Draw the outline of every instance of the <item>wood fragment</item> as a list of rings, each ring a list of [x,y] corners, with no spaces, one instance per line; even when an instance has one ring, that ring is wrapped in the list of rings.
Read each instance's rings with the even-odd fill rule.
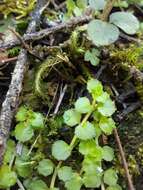
[[[22,39],[24,41],[29,41],[38,40],[43,38],[60,31],[65,29],[67,30],[68,28],[68,30],[72,28],[75,28],[77,26],[88,23],[92,18],[93,17],[89,16],[83,15],[85,16],[77,17],[73,18],[66,22],[65,23],[61,23],[57,25],[50,28],[47,28],[42,30],[38,32],[34,32],[25,34]],[[0,49],[8,49],[21,44],[21,41],[18,39],[7,43],[5,43],[0,45]]]
[[[125,169],[125,172],[128,183],[128,190],[135,190],[131,177],[130,173],[129,172],[128,165],[126,160],[125,155],[121,142],[120,137],[119,137],[117,129],[114,129],[114,135],[118,146],[122,161],[124,169]]]
[[[5,152],[6,144],[6,142],[9,136],[10,129],[12,122],[13,117],[16,111],[19,104],[19,97],[22,90],[22,85],[25,72],[29,64],[27,55],[27,51],[28,50],[22,49],[17,59],[16,65],[14,71],[12,75],[11,83],[9,87],[9,89],[6,95],[6,97],[2,105],[2,107],[0,115],[0,164],[2,164],[4,152]],[[28,26],[27,33],[28,33],[36,31],[36,27],[39,22],[40,22],[40,17],[42,12],[40,10],[41,6],[43,6],[43,4],[41,0],[37,0],[37,6],[35,10],[32,15],[32,19]]]
[[[110,13],[116,1],[117,0],[108,0],[106,3],[106,4],[101,15],[100,14],[100,19],[103,21],[107,21]]]

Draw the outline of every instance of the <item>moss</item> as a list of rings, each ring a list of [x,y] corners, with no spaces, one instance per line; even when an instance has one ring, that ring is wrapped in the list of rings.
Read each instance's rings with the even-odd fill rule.
[[[142,69],[143,62],[142,59],[143,46],[139,46],[139,47],[133,44],[131,45],[127,48],[120,49],[116,49],[111,51],[111,58],[112,58],[114,62],[120,63],[124,63],[132,66],[136,66],[138,69]]]
[[[36,1],[37,0],[19,0],[15,1],[11,0],[4,0],[0,5],[0,12],[6,17],[10,14],[12,13],[17,15],[17,17],[15,18],[19,19],[28,15],[33,9],[35,5]]]

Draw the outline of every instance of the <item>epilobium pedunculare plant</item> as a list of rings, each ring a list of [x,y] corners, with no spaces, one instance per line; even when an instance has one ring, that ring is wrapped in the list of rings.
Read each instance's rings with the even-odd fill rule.
[[[63,116],[65,123],[70,127],[74,128],[74,135],[72,139],[70,144],[62,140],[55,141],[52,147],[52,155],[55,159],[59,161],[58,165],[55,169],[51,182],[51,188],[54,188],[56,176],[64,183],[67,190],[80,190],[83,185],[87,188],[98,188],[103,184],[109,190],[121,190],[121,187],[117,184],[118,178],[116,170],[112,167],[105,170],[103,166],[104,161],[111,162],[114,158],[114,152],[112,148],[108,146],[101,145],[99,140],[101,135],[111,135],[115,127],[115,123],[111,116],[116,110],[114,102],[111,99],[108,93],[104,91],[101,83],[97,80],[92,78],[87,83],[87,89],[90,95],[91,95],[90,99],[86,97],[81,97],[76,100],[74,107],[66,111]],[[83,157],[80,170],[76,171],[71,167],[64,164],[64,161],[68,159],[72,155],[72,151],[77,147],[78,151]]]

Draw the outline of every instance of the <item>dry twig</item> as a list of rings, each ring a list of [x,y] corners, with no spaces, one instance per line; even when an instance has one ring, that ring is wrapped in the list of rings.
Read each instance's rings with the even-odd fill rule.
[[[13,117],[18,106],[19,102],[19,97],[22,90],[22,86],[24,75],[29,63],[28,64],[27,51],[24,49],[22,49],[18,57],[14,71],[12,77],[11,83],[9,87],[9,89],[6,95],[6,97],[2,105],[2,107],[0,117],[0,162],[2,163],[4,151],[5,151],[7,138],[8,138],[11,125]],[[42,12],[40,11],[41,9],[41,5],[43,8],[43,2],[42,4],[41,0],[37,0],[37,6],[35,10],[32,15],[32,19],[30,23],[29,24],[27,31],[27,34],[32,32],[36,31],[36,27],[37,25],[40,21],[40,17]]]

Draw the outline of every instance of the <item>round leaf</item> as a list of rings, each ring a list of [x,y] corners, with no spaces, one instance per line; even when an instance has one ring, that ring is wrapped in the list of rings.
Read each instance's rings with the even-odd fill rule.
[[[98,107],[98,111],[104,116],[111,116],[116,110],[115,104],[112,100],[108,98],[109,99],[105,99],[107,100],[103,103],[99,103]]]
[[[83,124],[85,125],[80,126],[82,125],[78,125],[75,129],[75,134],[78,138],[82,140],[86,140],[94,138],[96,136],[95,129],[93,124],[87,121],[87,122]]]
[[[68,190],[80,190],[82,185],[82,181],[81,177],[77,174],[75,173],[71,179],[67,181],[66,180],[65,186],[67,189]]]
[[[112,186],[116,185],[118,178],[116,171],[113,169],[109,169],[104,172],[104,176],[103,180],[104,178],[104,183],[105,183],[110,186]]]
[[[65,160],[70,156],[71,152],[70,148],[68,144],[61,140],[57,141],[52,145],[52,155],[58,160]]]
[[[100,46],[109,45],[113,43],[118,39],[119,35],[119,31],[117,27],[112,24],[104,22],[100,20],[95,20],[91,21],[88,25],[88,30],[87,28],[88,35],[89,37],[96,46]]]
[[[71,179],[73,175],[73,173],[72,168],[67,166],[65,166],[61,167],[58,171],[58,175],[59,179],[65,182]]]
[[[95,99],[100,96],[102,95],[103,91],[103,87],[101,83],[102,82],[100,82],[97,80],[93,78],[91,78],[87,83],[87,89],[89,92],[90,93],[91,93],[94,99]]]
[[[80,123],[81,118],[81,114],[75,110],[74,109],[70,109],[66,111],[65,111],[63,116],[64,120],[65,123],[70,126],[73,126],[79,123]]]
[[[114,157],[114,152],[112,148],[108,146],[104,146],[103,149],[103,159],[107,161],[112,161]]]
[[[95,9],[96,11],[101,10],[103,10],[104,6],[105,6],[106,2],[105,0],[89,0],[89,4],[91,8]]]
[[[38,166],[37,169],[39,173],[40,174],[46,177],[47,176],[51,175],[53,173],[54,165],[51,160],[47,159],[44,159],[40,161]]]
[[[101,118],[100,123],[99,121],[99,125],[101,129],[105,134],[110,135],[111,135],[113,130],[116,126],[115,127],[115,123],[112,118],[103,118],[105,117]]]
[[[2,165],[0,168],[0,188],[2,189],[6,189],[12,186],[16,183],[17,179],[16,173],[13,171],[11,171],[10,167],[7,165]]]
[[[24,107],[20,107],[16,115],[16,120],[19,121],[25,121],[27,118],[27,109]]]
[[[32,169],[30,164],[25,164],[25,160],[24,162],[21,158],[17,157],[15,163],[16,170],[19,176],[24,177],[22,178],[29,177],[31,174]]]
[[[87,113],[91,111],[92,109],[92,107],[88,98],[86,97],[82,97],[78,99],[75,103],[75,108],[77,112],[83,113]]]
[[[16,146],[15,148],[15,142],[13,140],[9,139],[7,142],[6,151],[4,155],[4,163],[10,163],[14,154],[15,154],[15,150]]]
[[[30,123],[33,128],[36,129],[40,129],[44,128],[44,118],[42,114],[40,113],[33,112],[35,113],[33,113],[33,117],[34,118],[30,119]]]
[[[138,31],[139,27],[139,22],[137,18],[131,13],[127,12],[114,12],[116,13],[112,13],[110,16],[110,23],[112,23],[119,27],[120,28],[125,32],[128,34],[132,34],[131,35],[136,33]]]
[[[101,176],[100,176],[96,174],[92,175],[94,174],[91,175],[87,174],[88,175],[85,174],[83,178],[83,182],[86,188],[96,188],[100,187],[101,183]]]
[[[27,190],[48,190],[47,184],[43,181],[41,180],[36,179],[38,180],[34,180],[31,182],[30,183],[28,186]]]
[[[24,142],[28,141],[33,137],[34,133],[32,127],[28,125],[27,127],[25,123],[20,123],[18,124],[17,124],[14,132],[15,134],[16,139],[22,142]]]

